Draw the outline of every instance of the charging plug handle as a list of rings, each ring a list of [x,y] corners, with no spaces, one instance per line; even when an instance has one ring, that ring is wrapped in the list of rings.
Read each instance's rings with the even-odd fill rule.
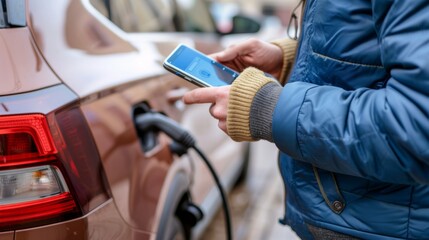
[[[149,112],[136,117],[136,125],[138,129],[144,132],[149,131],[160,131],[166,134],[175,141],[182,144],[188,148],[195,146],[195,142],[194,138],[175,121],[168,117],[160,113],[156,112]]]
[[[221,196],[223,208],[225,216],[225,221],[227,237],[228,240],[232,240],[232,226],[229,208],[226,193],[214,168],[210,163],[208,159],[204,154],[195,144],[194,138],[175,121],[169,118],[169,117],[157,112],[148,112],[138,116],[137,116],[135,120],[137,128],[141,131],[145,132],[150,131],[160,131],[165,133],[177,143],[182,145],[186,148],[193,148],[201,157],[206,164],[212,175],[219,190]]]

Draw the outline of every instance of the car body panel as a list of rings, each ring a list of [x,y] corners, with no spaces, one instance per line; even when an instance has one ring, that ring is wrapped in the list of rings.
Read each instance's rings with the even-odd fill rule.
[[[38,47],[49,64],[62,81],[74,91],[81,98],[118,86],[161,74],[164,70],[150,56],[156,56],[157,52],[153,50],[152,44],[148,44],[137,49],[123,38],[124,33],[120,30],[115,28],[113,24],[104,24],[97,17],[104,18],[95,12],[89,12],[93,6],[84,3],[88,1],[59,0],[55,1],[43,0],[29,1],[29,10],[30,20],[29,25]]]
[[[103,165],[115,203],[123,219],[134,228],[147,231],[154,231],[153,226],[157,205],[159,201],[160,193],[173,158],[168,148],[167,138],[160,138],[157,147],[149,152],[143,152],[134,126],[132,115],[133,106],[146,99],[150,99],[150,103],[156,103],[163,102],[164,91],[159,87],[158,79],[153,79],[119,93],[115,93],[95,101],[85,104],[82,108],[92,132],[100,153]]]
[[[2,76],[0,82],[1,82],[0,95],[16,94],[30,91],[36,89],[40,89],[61,83],[58,79],[52,72],[49,67],[42,59],[42,57],[37,50],[33,40],[32,39],[28,28],[17,28],[15,29],[0,29],[0,54],[3,58],[0,58],[0,72]]]
[[[141,231],[137,231],[125,224],[118,211],[114,203],[110,200],[84,217],[56,224],[53,224],[41,227],[15,231],[15,240],[72,240],[101,239],[106,240],[129,239],[139,239],[144,240],[149,239],[154,235],[150,233]]]
[[[9,231],[11,232],[0,232],[0,240],[14,240],[14,231]]]

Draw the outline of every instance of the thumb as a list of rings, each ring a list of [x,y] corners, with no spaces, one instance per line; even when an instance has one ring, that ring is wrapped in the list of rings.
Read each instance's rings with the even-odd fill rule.
[[[227,62],[233,60],[240,55],[236,48],[235,48],[230,47],[220,52],[214,53],[209,56],[219,62]]]

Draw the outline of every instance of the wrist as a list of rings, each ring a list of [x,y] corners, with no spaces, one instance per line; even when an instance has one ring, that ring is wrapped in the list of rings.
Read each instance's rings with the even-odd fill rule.
[[[269,83],[275,82],[272,78],[268,77],[261,71],[251,67],[244,70],[240,75],[233,83],[230,90],[227,118],[227,132],[232,139],[236,141],[254,141],[257,139],[252,136],[250,128],[250,116],[252,103],[259,90]]]

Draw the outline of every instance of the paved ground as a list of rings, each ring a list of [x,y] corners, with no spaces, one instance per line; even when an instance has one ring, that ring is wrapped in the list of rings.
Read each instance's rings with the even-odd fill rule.
[[[299,240],[295,233],[289,228],[278,223],[278,219],[281,218],[284,210],[283,203],[284,195],[283,184],[277,168],[277,156],[278,152],[273,144],[261,141],[256,143],[252,143],[252,156],[247,180],[233,191],[230,197],[230,204],[235,240],[275,240],[280,239],[295,240]],[[225,239],[224,218],[221,210],[216,217],[201,239],[204,240]]]

